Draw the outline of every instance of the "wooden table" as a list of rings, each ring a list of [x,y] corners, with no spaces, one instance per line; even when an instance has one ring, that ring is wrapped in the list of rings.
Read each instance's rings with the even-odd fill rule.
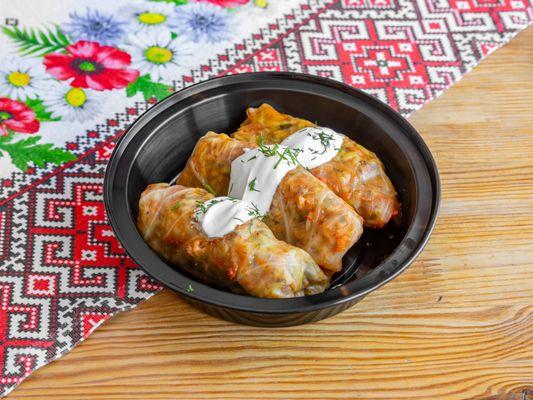
[[[435,231],[425,251],[405,273],[349,310],[333,318],[306,326],[280,329],[263,329],[237,325],[214,319],[192,308],[167,289],[133,311],[120,315],[108,322],[70,354],[38,371],[10,395],[11,399],[294,399],[360,398],[365,399],[533,399],[533,29],[529,29],[490,57],[440,98],[430,103],[411,118],[432,150],[440,169],[443,189],[442,209]]]

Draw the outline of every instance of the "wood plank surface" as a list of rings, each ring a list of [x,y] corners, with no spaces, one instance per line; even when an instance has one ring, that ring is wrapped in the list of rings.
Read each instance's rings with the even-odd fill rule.
[[[38,371],[10,395],[10,399],[327,399],[533,399],[533,29],[529,29],[491,56],[443,95],[412,116],[411,121],[420,131],[434,154],[440,169],[443,189],[442,210],[434,233],[425,251],[405,273],[351,309],[333,318],[306,326],[278,329],[263,329],[237,325],[215,319],[192,308],[170,291],[165,290],[131,312],[122,314],[108,322],[70,354]]]

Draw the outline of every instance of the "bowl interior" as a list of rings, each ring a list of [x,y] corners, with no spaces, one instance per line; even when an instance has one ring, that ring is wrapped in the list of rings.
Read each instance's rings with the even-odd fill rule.
[[[313,121],[343,133],[377,154],[383,163],[398,193],[402,207],[402,216],[396,223],[391,222],[382,230],[365,229],[364,235],[345,257],[342,272],[333,277],[329,292],[339,290],[345,294],[377,286],[398,272],[413,257],[413,253],[425,239],[426,232],[436,207],[434,183],[427,167],[427,162],[421,154],[409,125],[385,106],[363,94],[343,87],[309,80],[280,78],[234,79],[229,78],[191,87],[178,93],[155,106],[141,117],[131,128],[117,147],[106,184],[111,186],[112,203],[125,200],[124,220],[129,219],[129,227],[134,229],[140,194],[149,183],[171,181],[184,166],[198,139],[208,131],[231,133],[244,121],[246,108],[258,106],[266,102],[283,112]],[[136,261],[150,272],[150,260],[140,260],[137,253]],[[169,279],[179,280],[186,272],[175,275],[168,274]],[[116,232],[126,248],[130,252],[121,232]],[[361,281],[360,286],[347,287],[355,281]],[[181,287],[180,282],[175,282],[177,287]],[[171,265],[167,269],[176,270]]]

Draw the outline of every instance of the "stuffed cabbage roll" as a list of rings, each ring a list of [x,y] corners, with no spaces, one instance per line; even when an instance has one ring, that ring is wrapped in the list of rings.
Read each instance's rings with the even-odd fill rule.
[[[363,217],[365,225],[374,228],[381,228],[393,217],[399,213],[400,207],[395,189],[385,172],[384,166],[375,154],[346,136],[338,154],[330,161],[310,170],[313,175],[325,183],[339,196],[349,204]],[[314,126],[311,122],[280,113],[267,103],[255,109],[250,107],[246,112],[248,117],[232,137],[241,141],[258,143],[261,137],[265,143],[280,143],[289,136],[302,128]]]
[[[213,132],[209,132],[201,138],[200,138],[187,162],[186,166],[180,173],[176,183],[184,186],[193,187],[201,187],[216,195],[226,195],[228,191],[230,179],[232,161],[244,153],[247,148],[255,148],[256,144],[235,140],[223,133],[219,134]]]
[[[319,180],[302,167],[297,167],[286,174],[276,190],[265,222],[277,238],[306,250],[321,267],[330,275],[342,269],[342,257],[361,236],[363,229],[363,222],[361,217],[344,201]],[[207,188],[220,196],[228,193],[232,161],[248,149],[255,148],[255,144],[235,140],[226,135],[210,132],[198,141],[194,150],[177,181],[180,185]]]
[[[259,108],[249,108],[246,110],[247,118],[241,125],[237,131],[232,136],[238,140],[256,143],[259,141],[259,137],[262,135],[266,144],[281,143],[287,137],[299,130],[308,127],[312,127],[316,125],[304,119],[296,118],[290,115],[280,113],[268,104],[264,103]]]
[[[315,262],[305,251],[276,239],[269,228],[261,221],[255,218],[239,226],[232,232],[221,237],[210,238],[205,235],[195,218],[195,211],[199,205],[213,198],[206,190],[198,188],[188,188],[178,185],[170,186],[166,183],[150,184],[142,194],[139,203],[138,229],[150,247],[164,259],[185,269],[195,276],[209,283],[224,287],[236,293],[246,293],[252,296],[270,298],[283,298],[315,294],[324,291],[328,284],[328,279]]]

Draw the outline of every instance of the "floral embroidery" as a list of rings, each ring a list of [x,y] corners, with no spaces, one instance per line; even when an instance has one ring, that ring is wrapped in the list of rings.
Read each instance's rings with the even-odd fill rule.
[[[223,7],[233,7],[246,4],[250,1],[248,0],[199,0],[206,2],[214,4]]]
[[[254,3],[257,6],[262,8],[266,8],[268,4],[267,1],[268,0],[255,0]]]
[[[15,138],[15,133],[32,134],[36,133],[40,129],[39,113],[45,120],[48,115],[42,108],[42,104],[39,100],[27,101],[35,107],[35,109],[30,108],[27,104],[7,98],[0,98],[0,158],[9,156],[13,165],[22,171],[26,171],[30,163],[43,167],[48,161],[58,165],[76,158],[69,152],[54,147],[50,144],[42,144],[38,143],[42,137],[34,135],[29,138]],[[38,114],[35,110],[39,110]]]
[[[191,3],[181,7],[180,12],[176,18],[178,22],[178,33],[188,38],[194,42],[204,41],[214,43],[229,39],[232,33],[231,14],[219,7],[210,3]]]
[[[173,91],[172,82],[181,75],[187,74],[198,59],[198,50],[205,52],[232,38],[234,33],[239,31],[236,16],[236,7],[266,6],[266,0],[140,0],[113,13],[90,8],[70,13],[69,20],[62,24],[40,29],[11,26],[2,26],[2,32],[9,37],[22,57],[10,57],[0,61],[0,157],[4,165],[8,156],[12,165],[24,172],[29,165],[44,166],[48,163],[58,164],[75,159],[74,155],[49,143],[41,143],[41,136],[35,135],[44,124],[64,122],[86,123],[95,120],[105,112],[104,104],[112,91],[124,90],[126,97],[140,95],[149,102],[163,99]],[[25,134],[34,134],[26,139]]]
[[[148,32],[154,30],[159,30],[163,28],[173,30],[177,28],[178,23],[175,18],[177,14],[175,8],[172,4],[164,3],[144,3],[144,4],[128,6],[121,9],[118,13],[120,15],[125,15],[128,20],[132,22],[132,29],[137,32]]]
[[[0,95],[16,99],[24,100],[27,98],[36,98],[40,92],[46,90],[48,79],[41,62],[38,60],[27,58],[13,59],[5,59],[0,61]]]
[[[39,130],[40,124],[36,117],[36,113],[32,110],[24,103],[7,98],[0,98],[0,136],[7,136],[10,130],[15,132],[30,133],[35,133]]]
[[[3,33],[10,37],[14,43],[18,46],[20,55],[25,55],[40,56],[57,51],[62,50],[71,43],[69,40],[59,27],[55,27],[55,29],[21,29],[15,26],[11,28],[6,26],[2,28]]]
[[[149,74],[153,81],[158,81],[161,79],[165,81],[170,81],[178,75],[181,69],[187,65],[187,60],[192,54],[194,50],[187,40],[179,36],[173,40],[170,32],[165,30],[151,31],[146,33],[138,34],[129,38],[130,46],[125,47],[132,54],[133,65],[138,68],[141,74]]]
[[[74,121],[82,122],[90,120],[97,116],[101,110],[102,99],[102,94],[93,90],[72,87],[64,83],[57,82],[50,86],[48,91],[43,100],[43,104],[51,113],[52,117],[58,118],[73,122]]]
[[[81,15],[76,12],[70,14],[71,22],[64,25],[62,30],[75,41],[84,40],[101,43],[102,45],[115,46],[120,43],[127,31],[127,25],[126,21],[120,20],[111,15],[105,14],[93,9],[87,9],[85,14]]]
[[[44,60],[44,64],[48,73],[60,80],[68,80],[74,78],[70,83],[73,87],[88,88],[96,90],[108,90],[120,88],[124,88],[130,83],[136,80],[139,75],[138,71],[127,67],[131,64],[131,56],[125,52],[109,46],[102,46],[96,42],[80,41],[75,44],[71,45],[66,48],[67,54],[54,53],[46,55]]]

